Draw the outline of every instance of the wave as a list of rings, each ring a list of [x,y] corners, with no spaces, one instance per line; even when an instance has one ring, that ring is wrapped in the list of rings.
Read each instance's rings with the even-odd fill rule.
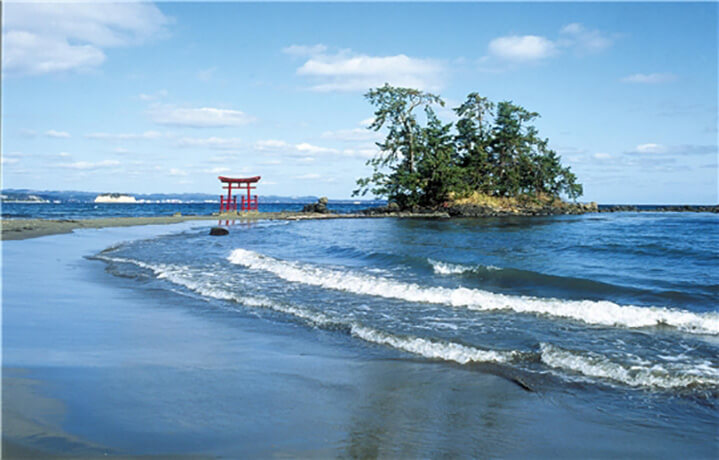
[[[252,269],[267,271],[287,281],[294,282],[363,295],[371,295],[408,301],[441,304],[481,311],[508,310],[523,313],[546,315],[575,320],[594,325],[634,328],[661,326],[670,326],[689,333],[719,335],[719,313],[695,313],[683,310],[661,307],[642,307],[630,305],[621,305],[608,301],[578,300],[566,300],[525,296],[513,296],[474,289],[463,288],[427,287],[370,275],[327,269],[315,266],[277,259],[244,249],[234,249],[227,259],[232,263]]]
[[[337,318],[299,306],[275,302],[266,298],[243,296],[220,286],[213,285],[213,281],[201,278],[202,274],[186,266],[166,264],[151,264],[133,259],[106,256],[101,253],[96,258],[107,262],[130,263],[154,273],[155,277],[183,287],[204,297],[233,302],[252,308],[266,309],[289,315],[313,327],[344,331],[361,340],[427,358],[464,364],[475,363],[518,364],[537,362],[537,352],[512,350],[489,350],[450,341],[395,334],[341,318]],[[539,361],[564,373],[577,373],[589,378],[608,380],[634,387],[642,387],[666,390],[710,386],[719,387],[719,371],[707,363],[686,363],[684,357],[663,357],[665,363],[659,364],[644,361],[639,365],[625,366],[596,353],[582,353],[563,349],[554,345],[544,343],[540,345]]]
[[[439,261],[432,259],[428,259],[428,261],[432,266],[433,270],[436,274],[445,275],[461,274],[465,273],[489,271],[500,271],[502,268],[490,265],[486,266],[481,265],[471,266],[459,264],[455,264]]]
[[[184,287],[200,295],[220,300],[234,301],[249,307],[268,309],[290,315],[314,326],[330,329],[340,329],[348,331],[351,335],[365,341],[389,347],[431,359],[437,359],[465,364],[473,362],[509,363],[523,354],[517,351],[486,350],[453,342],[434,340],[413,336],[397,335],[362,325],[356,322],[333,318],[320,312],[311,311],[302,307],[274,302],[267,299],[237,295],[228,290],[212,286],[211,283],[195,280],[189,267],[164,264],[153,265],[136,260],[98,255],[98,259],[111,262],[130,263],[153,272],[158,279],[163,279]]]
[[[595,353],[583,353],[566,350],[551,344],[541,343],[540,348],[540,361],[553,368],[580,374],[587,377],[604,379],[634,387],[644,387],[657,388],[665,390],[708,386],[715,387],[719,386],[719,371],[707,362],[690,364],[686,363],[666,363],[662,364],[647,362],[631,365],[625,365],[617,363],[602,355]]]

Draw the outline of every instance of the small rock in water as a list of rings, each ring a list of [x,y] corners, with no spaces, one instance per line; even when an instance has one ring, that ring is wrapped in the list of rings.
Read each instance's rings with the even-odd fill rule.
[[[175,212],[173,215],[173,217],[181,217],[182,215],[182,213],[180,212]]]
[[[213,236],[221,236],[228,235],[229,231],[227,229],[220,227],[212,227],[209,234]]]

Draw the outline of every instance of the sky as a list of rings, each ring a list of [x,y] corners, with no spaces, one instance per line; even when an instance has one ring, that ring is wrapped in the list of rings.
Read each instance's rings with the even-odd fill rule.
[[[717,3],[349,3],[3,3],[2,52],[2,188],[134,193],[222,193],[218,175],[237,177],[260,175],[259,195],[351,197],[356,179],[371,174],[364,162],[379,152],[375,144],[384,134],[366,129],[374,113],[363,93],[385,83],[412,87],[441,95],[447,105],[438,112],[445,121],[456,121],[452,110],[472,91],[496,101],[509,100],[541,115],[535,125],[584,185],[583,202],[652,204],[717,204]]]

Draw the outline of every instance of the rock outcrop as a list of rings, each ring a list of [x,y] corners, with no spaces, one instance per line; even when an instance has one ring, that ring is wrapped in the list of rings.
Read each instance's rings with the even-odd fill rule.
[[[318,199],[317,203],[312,203],[308,204],[303,207],[302,212],[307,213],[314,213],[329,214],[330,212],[327,207],[328,201],[328,197],[322,197]]]
[[[221,227],[212,227],[210,231],[209,235],[214,236],[221,236],[228,235],[229,231],[225,228]]]

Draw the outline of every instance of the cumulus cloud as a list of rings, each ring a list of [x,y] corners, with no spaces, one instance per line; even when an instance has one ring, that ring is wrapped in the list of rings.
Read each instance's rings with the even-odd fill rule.
[[[214,108],[209,107],[195,108],[179,108],[167,106],[157,106],[151,108],[148,113],[151,119],[156,123],[164,125],[199,128],[207,128],[222,127],[241,126],[255,121],[255,118],[237,110]]]
[[[496,38],[490,41],[488,48],[490,55],[504,60],[520,62],[527,61],[538,61],[552,56],[557,53],[556,45],[550,40],[544,37],[532,35],[526,35],[522,36],[509,36]]]
[[[98,2],[92,3],[70,2],[40,2],[36,3],[22,2],[12,2],[3,6],[3,51],[2,55],[3,73],[10,75],[35,75],[58,72],[87,70],[100,66],[106,59],[105,48],[137,45],[156,37],[163,36],[170,21],[156,6],[150,3],[131,2],[123,3]]]
[[[302,66],[297,69],[296,73],[301,76],[309,78],[314,82],[309,89],[322,92],[335,91],[365,91],[372,87],[376,87],[388,83],[397,86],[406,86],[424,90],[435,89],[441,86],[442,77],[445,72],[443,64],[436,60],[410,57],[403,54],[388,56],[373,56],[354,53],[350,50],[344,50],[331,54],[317,47]]]
[[[71,137],[69,133],[64,131],[62,131],[52,130],[52,129],[45,132],[45,136],[52,138],[69,138]]]
[[[71,163],[64,163],[57,165],[60,167],[69,169],[82,170],[94,170],[104,168],[119,166],[120,162],[116,160],[103,160],[105,161],[95,162],[79,161]]]
[[[677,80],[677,76],[671,73],[651,73],[649,74],[638,73],[629,75],[622,78],[621,81],[625,83],[644,84],[654,84],[667,83],[672,82]]]
[[[570,23],[561,28],[558,36],[554,39],[537,35],[514,35],[498,37],[490,41],[488,48],[488,55],[483,58],[484,63],[491,58],[511,64],[539,62],[559,55],[563,52],[572,50],[578,54],[596,53],[610,47],[614,41],[612,37],[596,29],[590,29],[579,23]]]

